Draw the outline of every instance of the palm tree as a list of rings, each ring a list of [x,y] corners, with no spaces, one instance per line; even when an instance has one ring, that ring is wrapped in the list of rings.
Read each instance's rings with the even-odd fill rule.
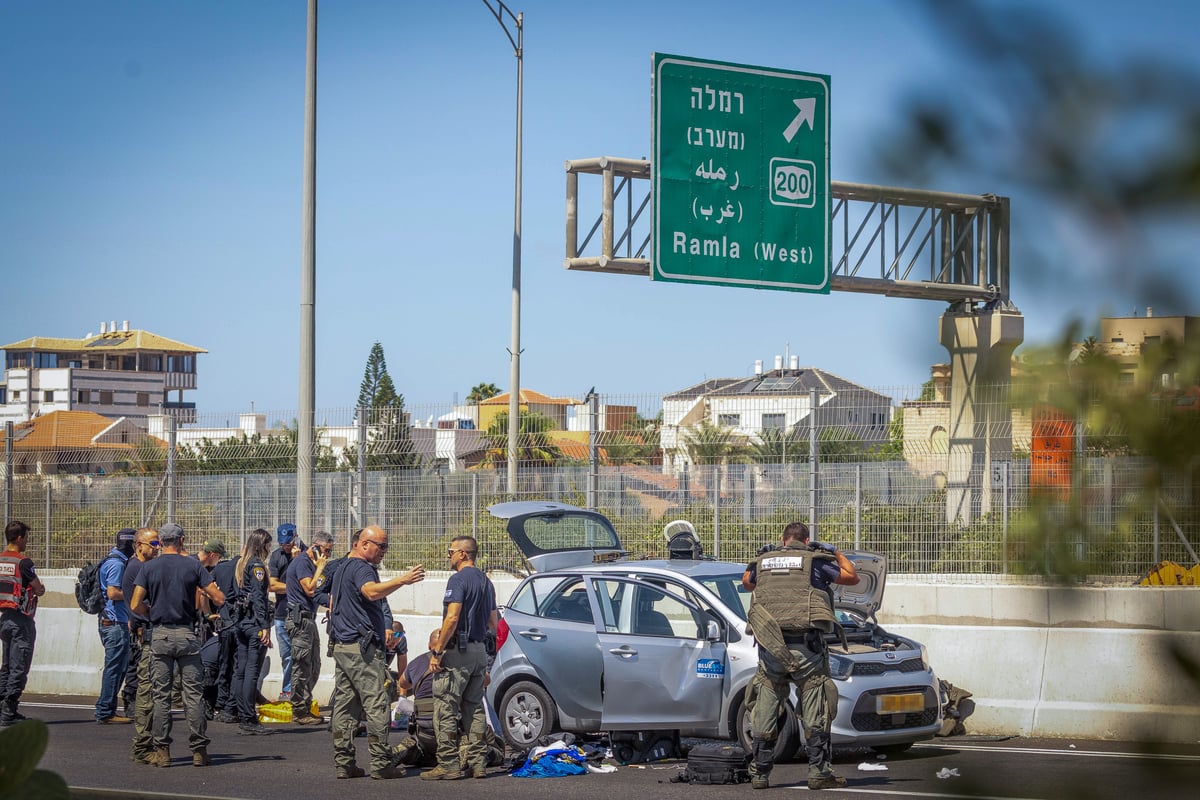
[[[730,460],[736,460],[744,454],[744,447],[736,438],[735,432],[729,427],[716,425],[705,419],[698,426],[684,431],[681,438],[691,462],[697,465],[718,464]]]
[[[750,443],[750,460],[760,464],[782,464],[797,462],[807,457],[808,447],[806,435],[794,429],[773,428],[761,431],[757,440]]]
[[[466,399],[469,404],[477,404],[500,394],[501,390],[494,383],[479,383],[473,387],[467,396]]]
[[[539,413],[522,411],[519,416],[519,439],[517,451],[518,463],[542,466],[552,466],[563,460],[564,456],[560,448],[554,444],[549,434],[555,427],[553,419]],[[499,412],[484,434],[488,449],[482,463],[490,466],[507,463],[508,425],[508,412]]]

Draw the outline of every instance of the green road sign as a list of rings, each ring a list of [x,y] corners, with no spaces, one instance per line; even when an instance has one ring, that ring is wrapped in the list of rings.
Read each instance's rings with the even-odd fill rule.
[[[829,76],[711,61],[654,53],[652,101],[653,279],[822,293],[829,293],[830,184],[829,171]]]

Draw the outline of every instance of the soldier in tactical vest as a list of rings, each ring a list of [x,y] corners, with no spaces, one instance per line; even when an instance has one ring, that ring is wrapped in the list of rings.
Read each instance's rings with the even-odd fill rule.
[[[749,767],[752,789],[768,789],[781,711],[793,682],[799,688],[801,720],[809,762],[808,789],[841,788],[847,781],[833,773],[830,728],[836,712],[837,693],[829,674],[827,651],[823,634],[833,631],[836,623],[829,590],[831,584],[855,585],[859,580],[852,562],[829,543],[809,542],[809,529],[801,522],[792,522],[784,528],[781,545],[765,547],[748,565],[741,583],[754,594],[748,615],[750,627],[759,647],[759,666],[751,685],[752,702],[750,714],[754,753]]]

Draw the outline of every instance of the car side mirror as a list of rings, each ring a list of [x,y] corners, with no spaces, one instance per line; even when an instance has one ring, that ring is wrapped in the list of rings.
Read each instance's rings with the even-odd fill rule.
[[[705,638],[707,641],[714,642],[721,640],[721,630],[719,625],[715,620],[709,619],[705,625]]]

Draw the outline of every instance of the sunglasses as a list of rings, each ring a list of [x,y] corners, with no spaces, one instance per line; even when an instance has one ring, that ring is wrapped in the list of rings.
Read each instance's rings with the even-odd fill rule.
[[[375,540],[371,540],[367,539],[366,542],[372,544],[376,545],[381,551],[387,551],[389,546],[387,542],[383,543]]]
[[[160,548],[162,543],[158,540],[151,540],[153,541],[143,543],[153,548]]]

